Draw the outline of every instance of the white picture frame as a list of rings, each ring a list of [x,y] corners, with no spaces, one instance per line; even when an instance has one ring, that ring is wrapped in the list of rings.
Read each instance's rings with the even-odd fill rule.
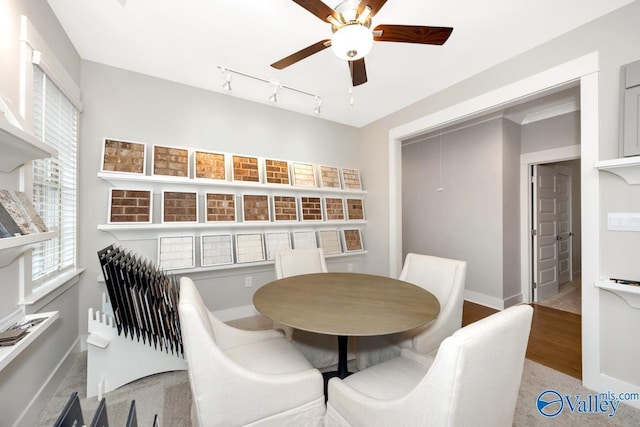
[[[158,236],[158,264],[162,270],[173,270],[195,268],[195,236],[191,235],[183,235],[179,236]]]
[[[234,263],[234,251],[233,238],[231,233],[220,233],[216,234],[205,234],[200,236],[200,265],[203,267],[207,267],[223,265],[229,265]]]
[[[146,143],[142,142],[117,138],[104,137],[102,143],[100,173],[108,173],[121,174],[134,175],[138,176],[147,174],[147,165],[148,147]],[[142,169],[139,171],[132,171],[118,170],[123,167],[122,162],[118,161],[119,167],[114,168],[106,167],[106,160],[108,155],[111,155],[107,152],[109,147],[107,147],[108,142],[131,144],[142,147]],[[131,159],[132,154],[129,152],[122,153],[122,157]],[[119,149],[126,150],[123,147]]]
[[[236,246],[235,244],[236,252],[236,262],[239,264],[265,261],[264,241],[262,233],[237,233],[235,236]]]

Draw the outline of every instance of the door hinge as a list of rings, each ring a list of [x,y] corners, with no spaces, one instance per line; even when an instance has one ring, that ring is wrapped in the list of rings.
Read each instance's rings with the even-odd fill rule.
[[[536,181],[536,176],[533,175],[529,178],[531,179],[531,183],[534,183],[535,185]]]
[[[533,282],[533,289],[537,289],[537,283],[535,282]]]
[[[534,236],[538,235],[537,234],[537,230],[536,229],[532,229],[531,231],[531,235]]]

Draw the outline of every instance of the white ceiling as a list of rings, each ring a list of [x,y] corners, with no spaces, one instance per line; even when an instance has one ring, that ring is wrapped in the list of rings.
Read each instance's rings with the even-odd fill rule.
[[[267,98],[273,92],[270,84],[236,75],[232,78],[232,93],[222,90],[224,78],[219,66],[225,67],[322,97],[322,118],[358,127],[363,126],[622,6],[634,0],[447,0],[433,1],[411,0],[389,0],[374,18],[372,27],[381,24],[451,26],[455,30],[444,46],[377,42],[366,59],[368,82],[353,89],[353,106],[349,98],[350,76],[347,65],[327,49],[281,71],[271,68],[270,64],[300,49],[331,36],[330,26],[290,0],[47,0],[82,58],[101,63],[268,104]],[[284,89],[279,92],[277,107],[313,115],[314,97]],[[335,2],[324,1],[332,8]]]

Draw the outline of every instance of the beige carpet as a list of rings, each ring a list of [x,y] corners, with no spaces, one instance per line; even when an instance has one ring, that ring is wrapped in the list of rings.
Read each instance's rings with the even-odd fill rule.
[[[565,283],[559,286],[559,290],[558,294],[543,301],[536,304],[570,312],[577,314],[581,314],[581,280],[580,279]]]
[[[551,389],[563,396],[568,396],[573,403],[578,395],[582,399],[587,399],[595,393],[583,387],[577,379],[526,359],[513,425],[519,427],[558,426],[594,427],[599,426],[640,427],[640,410],[624,404],[620,404],[614,417],[599,413],[585,413],[571,412],[568,404],[555,418],[546,418],[538,412],[536,404],[537,398],[542,392]],[[191,427],[190,418],[191,395],[186,371],[177,371],[158,374],[138,380],[106,394],[108,418],[111,426],[124,426],[131,401],[135,399],[138,416],[138,426],[150,426],[156,413],[163,427]],[[98,403],[97,398],[86,399],[86,352],[76,354],[75,363],[49,403],[40,414],[38,426],[52,426],[62,408],[73,391],[79,392],[86,425],[89,424]],[[233,322],[234,326],[249,329],[271,328],[271,323],[260,316]]]

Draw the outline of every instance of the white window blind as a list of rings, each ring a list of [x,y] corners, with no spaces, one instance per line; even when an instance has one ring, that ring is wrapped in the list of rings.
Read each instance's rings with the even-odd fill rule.
[[[33,160],[33,204],[50,231],[58,231],[58,236],[51,240],[40,243],[34,248],[32,255],[32,281],[35,286],[42,284],[68,269],[74,268],[76,257],[76,175],[78,126],[79,112],[39,67],[34,66],[33,105],[34,133],[46,143],[58,149],[58,158]]]

